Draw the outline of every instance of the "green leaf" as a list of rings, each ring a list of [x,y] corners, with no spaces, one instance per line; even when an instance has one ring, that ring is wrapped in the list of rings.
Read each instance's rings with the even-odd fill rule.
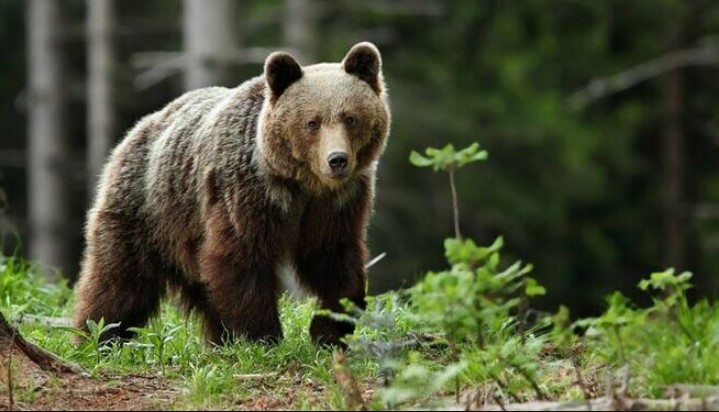
[[[409,159],[411,163],[415,166],[420,167],[425,167],[433,165],[434,162],[430,159],[423,156],[417,152],[416,151],[412,151]]]
[[[440,149],[430,147],[425,150],[426,155],[422,155],[415,151],[411,151],[409,160],[412,164],[419,167],[425,167],[432,166],[434,171],[446,170],[446,171],[462,167],[467,164],[481,160],[485,160],[488,156],[486,151],[480,150],[478,143],[474,143],[467,148],[457,151],[451,143]]]
[[[488,155],[486,151],[482,150],[481,152],[479,149],[479,143],[474,143],[466,148],[460,151],[454,156],[457,163],[457,167],[461,167],[469,163],[487,159]]]
[[[87,339],[90,337],[88,333],[82,329],[70,326],[54,326],[53,329],[58,330],[69,332],[75,335],[82,337],[83,339]]]
[[[542,286],[534,279],[528,276],[525,280],[525,294],[530,297],[537,296],[542,296],[546,294],[546,289]]]
[[[503,239],[500,235],[489,247],[483,247],[477,246],[475,242],[471,239],[461,240],[454,238],[447,238],[444,243],[445,249],[445,255],[451,264],[458,264],[463,263],[471,266],[478,265],[491,254],[499,251],[503,246]]]

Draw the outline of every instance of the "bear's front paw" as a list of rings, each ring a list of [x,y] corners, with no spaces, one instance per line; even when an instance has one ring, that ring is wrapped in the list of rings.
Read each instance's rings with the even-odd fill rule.
[[[354,331],[354,325],[348,322],[339,322],[325,316],[315,316],[312,321],[310,327],[310,334],[314,342],[319,345],[334,346],[344,349],[348,348],[347,347],[346,343],[342,341],[342,338],[353,333]]]

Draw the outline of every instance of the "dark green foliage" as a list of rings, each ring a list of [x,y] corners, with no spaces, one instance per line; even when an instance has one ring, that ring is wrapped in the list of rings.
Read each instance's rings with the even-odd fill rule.
[[[460,211],[464,234],[486,244],[501,233],[508,242],[506,252],[534,262],[541,282],[548,286],[548,295],[541,306],[556,310],[554,302],[563,301],[581,315],[601,311],[601,297],[616,288],[637,297],[633,286],[642,274],[665,266],[663,251],[662,198],[665,184],[662,172],[662,138],[666,105],[661,77],[653,78],[623,92],[596,101],[579,112],[570,105],[571,98],[591,80],[613,75],[668,52],[667,38],[673,23],[684,17],[689,27],[685,47],[692,47],[719,27],[719,8],[712,2],[640,1],[577,2],[573,1],[479,2],[467,0],[447,3],[438,17],[411,17],[365,12],[364,19],[394,30],[402,40],[382,48],[394,115],[393,134],[380,170],[377,215],[372,234],[373,249],[387,252],[390,259],[377,268],[395,274],[405,267],[418,274],[423,267],[437,267],[442,257],[433,240],[449,234],[449,188],[441,189],[443,176],[428,176],[404,163],[405,152],[424,146],[442,147],[448,141],[460,147],[477,139],[493,155],[480,173],[472,169],[456,177],[463,207]],[[715,125],[717,83],[714,68],[687,68],[687,165],[686,216],[689,253],[685,268],[695,272],[704,293],[716,290],[711,275],[719,269],[711,239],[716,236],[716,219],[705,207],[702,214],[693,214],[692,204],[714,205],[719,199],[715,190],[717,147],[699,127]]]
[[[604,361],[609,374],[621,367],[639,376],[640,385],[632,389],[646,396],[660,396],[662,388],[675,383],[713,384],[719,381],[719,326],[716,307],[705,300],[691,306],[685,293],[690,289],[691,273],[674,274],[674,269],[656,273],[638,283],[641,290],[657,292],[652,305],[643,310],[618,291],[607,297],[607,310],[600,317],[583,319],[570,324],[569,312],[563,305],[555,316],[541,316],[532,323],[528,320],[530,297],[545,295],[546,289],[527,274],[533,269],[518,262],[509,265],[501,260],[502,237],[488,247],[478,247],[475,242],[458,238],[445,239],[445,255],[451,268],[440,272],[429,272],[407,292],[407,313],[370,310],[361,313],[358,323],[377,331],[391,329],[394,321],[403,315],[414,321],[413,327],[424,333],[424,341],[416,339],[412,349],[397,334],[377,333],[374,338],[356,337],[350,339],[351,347],[366,352],[371,348],[386,348],[372,354],[380,360],[388,384],[378,399],[380,407],[394,408],[409,402],[425,405],[433,399],[433,394],[449,389],[453,381],[457,402],[462,387],[487,387],[488,382],[496,387],[484,396],[493,397],[500,404],[571,396],[569,387],[549,382],[558,362],[569,363],[577,376],[584,374],[579,368],[595,367],[591,379],[598,381],[596,367]],[[461,164],[452,164],[458,157],[449,145],[445,151],[428,150],[425,158],[413,152],[411,162],[416,166],[434,166],[435,170],[453,170]],[[585,400],[592,395],[586,384],[577,380]],[[548,359],[541,353],[550,347],[558,360]]]
[[[601,296],[617,289],[634,296],[638,275],[664,268],[662,198],[665,185],[662,162],[666,99],[661,75],[575,110],[570,101],[590,80],[613,75],[670,52],[669,35],[677,23],[684,26],[683,48],[690,48],[707,41],[719,28],[719,6],[712,0],[568,1],[475,1],[361,2],[316,0],[318,33],[317,60],[330,60],[358,40],[375,41],[382,52],[394,119],[391,139],[379,170],[376,216],[369,231],[373,250],[389,255],[376,269],[370,288],[375,292],[411,282],[424,268],[442,265],[443,255],[434,242],[450,232],[449,188],[441,189],[442,176],[427,176],[406,163],[407,152],[422,146],[441,147],[449,141],[460,147],[478,139],[493,155],[481,174],[469,171],[456,178],[464,207],[460,212],[466,236],[485,244],[501,234],[507,239],[506,253],[531,260],[548,292],[542,306],[555,310],[554,302],[563,301],[578,313],[595,313],[601,309]],[[714,66],[684,68],[685,189],[682,210],[687,239],[686,269],[697,273],[695,294],[716,293],[717,251],[719,185],[716,164],[719,148],[716,144],[719,86]],[[135,91],[131,83],[139,71],[130,66],[133,52],[181,49],[179,2],[156,0],[124,5],[117,10],[123,32],[118,35],[118,105],[120,112],[117,138],[140,117],[180,94],[181,77],[176,74],[149,90]],[[24,92],[25,50],[24,1],[0,0],[0,49],[5,63],[0,68],[0,121],[5,127],[0,149],[23,150],[25,143],[25,104],[32,100]],[[84,2],[73,1],[66,39],[72,70],[72,106],[67,124],[80,160],[86,136],[82,92],[85,75],[84,38],[74,29],[84,17]],[[274,48],[282,44],[281,0],[245,2],[237,22],[245,45]],[[9,201],[8,213],[24,240],[29,235],[24,221],[26,169],[15,166],[14,156],[0,167]],[[262,72],[260,63],[235,67],[237,82]],[[83,209],[82,179],[78,178],[78,209]],[[78,177],[84,168],[80,162],[71,166]],[[79,240],[82,223],[75,224]]]

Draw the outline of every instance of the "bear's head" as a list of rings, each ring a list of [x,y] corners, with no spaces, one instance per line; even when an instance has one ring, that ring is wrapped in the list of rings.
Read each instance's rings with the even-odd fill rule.
[[[265,98],[258,125],[257,144],[257,155],[265,171],[274,177],[293,181],[309,193],[324,194],[340,190],[359,177],[374,172],[377,160],[384,149],[389,131],[390,117],[386,91],[381,70],[381,55],[372,43],[364,42],[353,46],[341,63],[324,63],[301,67],[291,55],[281,52],[272,53],[266,60],[264,72]]]

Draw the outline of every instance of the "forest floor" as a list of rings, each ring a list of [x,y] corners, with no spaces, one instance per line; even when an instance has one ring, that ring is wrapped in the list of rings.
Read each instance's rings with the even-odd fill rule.
[[[153,367],[153,362],[129,362],[111,354],[102,356],[101,366],[93,368],[92,361],[86,363],[86,368],[78,373],[43,370],[18,351],[3,351],[0,363],[0,409],[11,410],[169,410],[205,409],[218,410],[286,410],[303,409],[324,410],[328,408],[342,409],[342,394],[336,391],[336,374],[331,375],[335,382],[327,382],[327,375],[305,370],[305,361],[298,359],[288,362],[273,371],[272,347],[248,343],[232,348],[232,352],[240,346],[256,346],[242,349],[264,352],[270,360],[258,365],[259,373],[234,373],[226,348],[201,348],[223,360],[226,367],[201,368],[198,374],[178,366]],[[54,332],[67,338],[66,332],[46,325],[35,324],[31,321],[21,327],[28,335],[37,336],[44,328],[45,339],[34,339],[51,347]],[[356,382],[364,405],[370,403],[374,392],[371,380]],[[326,363],[331,355],[331,350],[318,348],[316,356]],[[54,323],[66,323],[67,318],[49,318]],[[128,349],[114,349],[116,354]]]
[[[229,397],[202,404],[193,404],[186,401],[187,390],[180,379],[161,378],[154,375],[132,375],[116,376],[108,374],[102,374],[94,377],[78,375],[63,375],[44,380],[31,388],[24,387],[15,382],[13,401],[9,398],[7,389],[0,394],[0,407],[6,410],[172,410],[201,409],[250,410],[292,410],[297,408],[297,398],[303,398],[316,409],[320,409],[324,403],[321,399],[327,391],[326,387],[309,383],[304,384],[291,376],[283,376],[272,379],[252,377],[254,388],[240,398]],[[27,382],[30,378],[27,370],[18,372],[14,379]],[[368,389],[365,393],[365,400],[370,401],[372,390]],[[3,378],[3,384],[7,385],[7,380]]]
[[[150,376],[114,376],[110,375],[92,378],[86,376],[62,375],[48,379],[31,388],[15,384],[12,402],[8,394],[7,388],[0,396],[0,405],[8,410],[166,410],[169,405],[173,405],[180,391],[171,381]],[[20,381],[27,381],[28,377],[23,375],[26,371],[19,371],[15,378]],[[3,383],[7,386],[7,379],[3,379]]]
[[[136,332],[135,338],[123,344],[100,345],[99,334],[115,325],[89,323],[83,345],[72,344],[74,336],[84,333],[68,326],[73,304],[71,290],[63,285],[47,285],[19,261],[0,259],[0,310],[23,338],[79,367],[75,374],[43,370],[0,341],[0,409],[31,410],[348,410],[447,410],[719,410],[719,306],[703,300],[690,306],[683,293],[689,286],[689,276],[667,272],[653,274],[649,286],[671,285],[651,308],[640,309],[616,293],[607,300],[607,311],[599,317],[570,322],[566,309],[525,326],[507,308],[506,302],[520,305],[520,300],[472,301],[466,314],[461,304],[471,293],[471,285],[454,282],[461,277],[456,270],[434,286],[439,274],[430,276],[410,296],[390,293],[370,298],[367,310],[356,315],[357,329],[346,352],[314,346],[308,334],[309,323],[318,310],[312,300],[294,300],[286,296],[279,303],[284,339],[275,346],[243,341],[223,346],[207,346],[194,316],[186,317],[170,302],[165,303],[158,317]],[[496,298],[503,289],[515,293],[518,288],[506,284],[479,297]],[[468,339],[478,332],[472,328],[479,316],[484,320],[479,339]],[[513,279],[505,270],[490,279]],[[522,285],[536,286],[523,279]]]

